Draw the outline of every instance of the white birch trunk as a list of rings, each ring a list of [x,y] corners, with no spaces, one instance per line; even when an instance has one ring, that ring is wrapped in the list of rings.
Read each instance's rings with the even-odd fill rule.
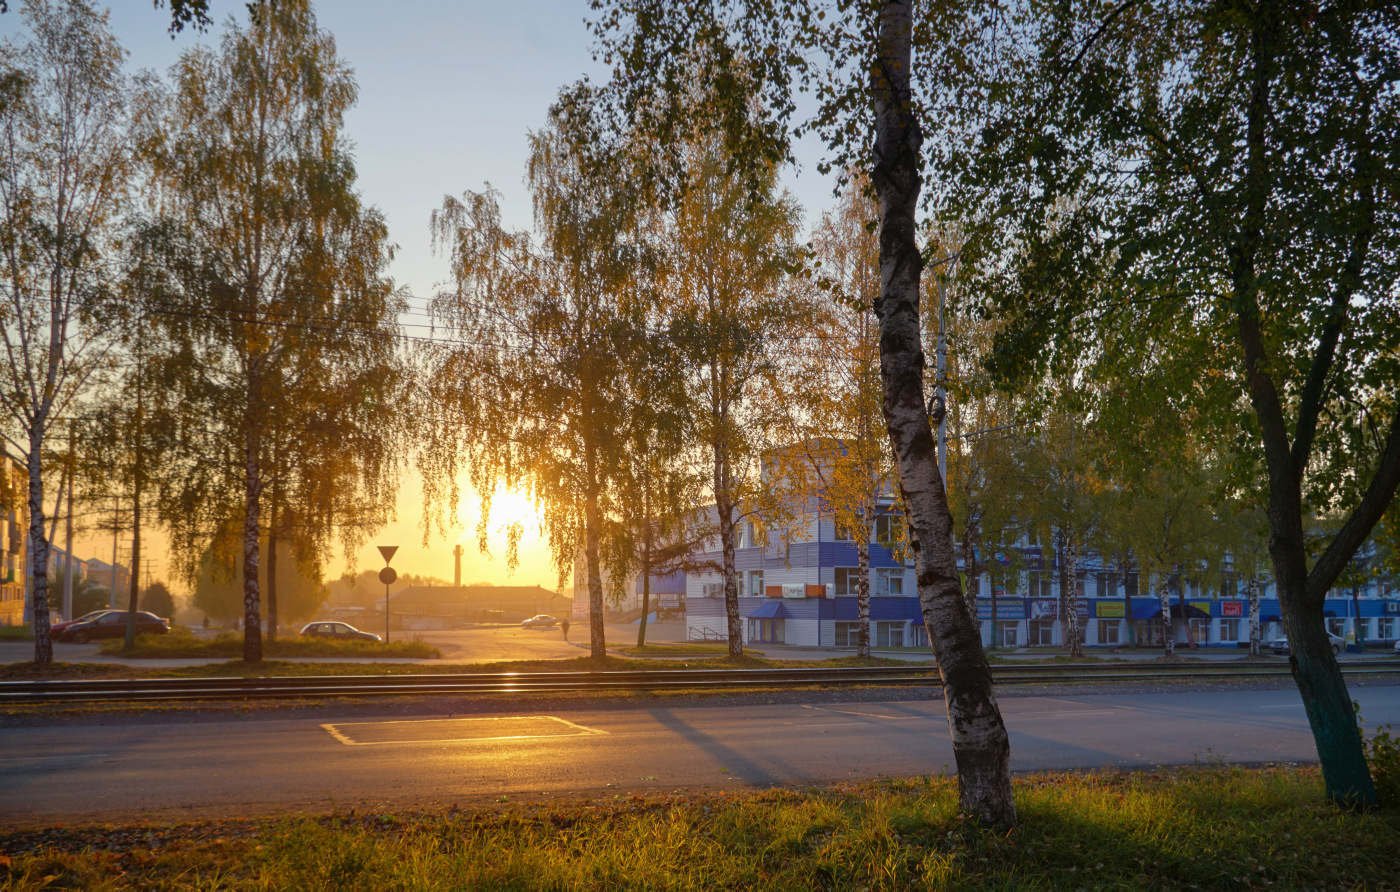
[[[1073,525],[1068,525],[1064,532],[1065,581],[1067,588],[1064,599],[1067,611],[1066,624],[1070,655],[1076,657],[1083,657],[1083,646],[1081,638],[1079,620],[1078,563],[1078,546]]]
[[[857,542],[859,581],[858,588],[858,618],[859,624],[858,657],[871,657],[870,613],[869,552],[869,540],[870,530],[868,525],[863,521],[858,525]]]
[[[1170,614],[1170,584],[1164,584],[1159,587],[1158,592],[1163,629],[1164,645],[1164,654],[1169,657],[1174,656],[1174,630]]]

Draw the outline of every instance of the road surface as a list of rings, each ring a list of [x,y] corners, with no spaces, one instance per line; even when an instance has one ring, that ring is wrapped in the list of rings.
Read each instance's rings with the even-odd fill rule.
[[[123,719],[28,726],[16,722],[0,730],[0,827],[140,818],[181,819],[354,809],[424,808],[499,798],[525,799],[675,791],[684,788],[757,787],[951,771],[953,759],[942,701],[892,699],[884,702],[802,703],[597,708],[585,704],[565,710],[462,717],[448,714],[386,719],[334,708],[302,719],[255,712],[240,718]],[[1007,697],[1000,701],[1011,736],[1014,770],[1127,768],[1199,762],[1314,761],[1315,749],[1297,693],[1290,690],[1193,691],[1177,693]],[[1352,686],[1368,727],[1400,722],[1400,686]]]

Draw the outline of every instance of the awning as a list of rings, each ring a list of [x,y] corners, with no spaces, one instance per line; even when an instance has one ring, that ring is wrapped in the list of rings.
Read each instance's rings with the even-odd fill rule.
[[[769,601],[762,604],[750,614],[749,613],[747,618],[788,618],[790,615],[785,606],[781,601]]]
[[[1281,617],[1277,615],[1271,615],[1273,614],[1264,616],[1262,621],[1266,623],[1273,622],[1281,622]]]
[[[923,614],[919,612],[916,617],[911,620],[911,626],[924,626],[925,622]]]
[[[1189,603],[1185,605],[1185,616],[1189,619],[1210,619],[1210,614]],[[1177,604],[1171,604],[1171,616],[1175,619],[1180,619],[1182,616],[1181,610],[1183,605]]]
[[[1160,605],[1151,603],[1145,604],[1133,603],[1133,618],[1137,620],[1160,618],[1161,612]]]
[[[1325,618],[1337,618],[1337,613],[1332,610],[1327,610],[1323,613]]]

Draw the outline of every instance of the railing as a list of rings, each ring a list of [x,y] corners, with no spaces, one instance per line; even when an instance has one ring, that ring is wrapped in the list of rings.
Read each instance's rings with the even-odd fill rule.
[[[0,703],[26,703],[77,701],[119,701],[265,699],[588,691],[596,692],[833,686],[940,686],[941,680],[935,666],[880,666],[856,668],[753,669],[743,670],[630,670],[626,671],[235,678],[104,679],[0,682]],[[992,672],[997,684],[1054,683],[1083,683],[1177,679],[1235,679],[1288,677],[1288,666],[1190,665],[1175,667],[1100,664],[1087,666],[1045,665],[993,666]],[[1400,660],[1345,664],[1342,670],[1349,675],[1400,675]]]

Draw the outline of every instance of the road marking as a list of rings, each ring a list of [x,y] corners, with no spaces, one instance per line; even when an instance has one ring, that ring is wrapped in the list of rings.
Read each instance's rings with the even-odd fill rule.
[[[505,716],[450,719],[396,720],[379,722],[329,723],[321,725],[333,738],[347,746],[362,746],[429,743],[467,743],[605,735],[609,732],[590,728],[554,716]],[[485,723],[495,723],[496,733],[490,733],[490,726]],[[472,730],[481,727],[482,734]]]
[[[877,718],[889,720],[908,720],[922,718],[927,718],[930,716],[894,716],[861,712],[849,710],[843,710],[813,705],[809,705],[803,704],[803,708],[828,711],[839,714]]]
[[[814,724],[795,722],[783,722],[784,725],[805,728],[836,727],[857,726],[867,726],[869,723],[859,722],[833,723],[820,723]]]

